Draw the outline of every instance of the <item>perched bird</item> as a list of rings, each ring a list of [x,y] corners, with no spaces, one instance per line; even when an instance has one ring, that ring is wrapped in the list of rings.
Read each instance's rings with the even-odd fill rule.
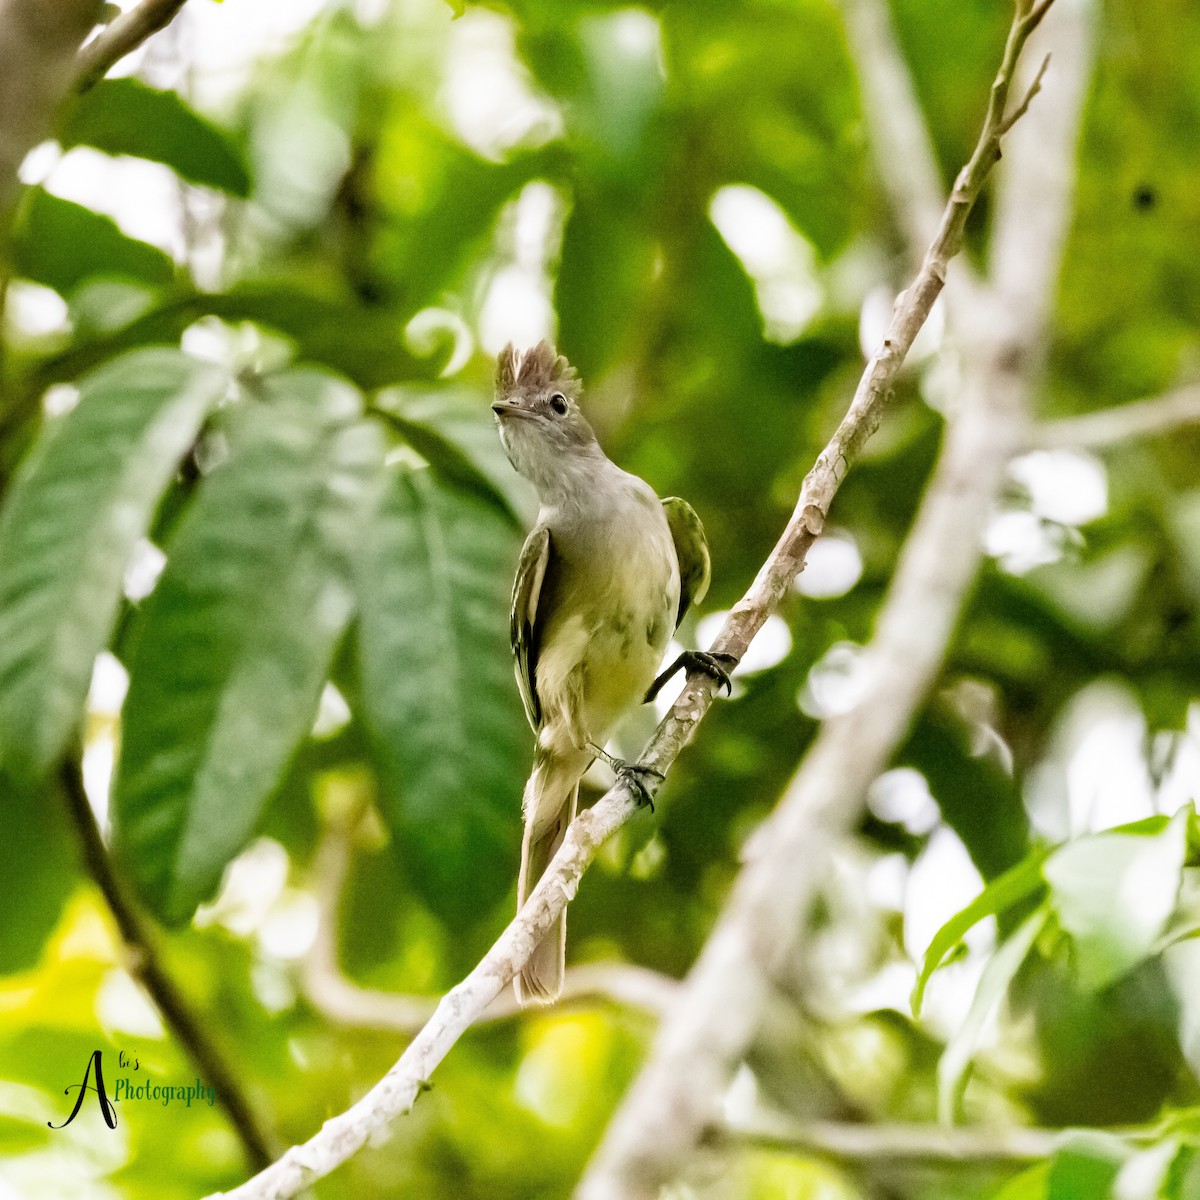
[[[710,580],[710,557],[702,525],[692,507],[678,497],[660,501],[651,486],[608,460],[578,405],[581,386],[574,369],[544,341],[521,356],[509,344],[498,358],[494,411],[503,447],[514,468],[534,485],[540,501],[539,517],[521,552],[512,596],[511,639],[517,680],[526,713],[537,738],[532,771],[523,794],[524,832],[517,904],[521,905],[554,856],[576,811],[579,780],[596,757],[606,761],[648,801],[644,780],[650,769],[612,758],[601,747],[615,723],[635,703],[651,698],[676,669],[702,669],[729,686],[723,665],[729,656],[686,653],[656,680],[655,675],[672,634],[691,604],[703,599]],[[565,913],[542,941],[514,983],[520,1002],[552,1002],[561,988],[565,959]]]

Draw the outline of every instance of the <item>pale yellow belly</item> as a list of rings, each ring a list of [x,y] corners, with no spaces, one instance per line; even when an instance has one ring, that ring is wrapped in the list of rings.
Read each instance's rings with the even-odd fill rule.
[[[545,715],[541,743],[561,751],[570,746],[581,749],[581,741],[602,745],[618,720],[641,701],[661,663],[674,626],[680,584],[672,544],[661,545],[656,539],[640,549],[635,561],[627,561],[604,586],[584,585],[566,588],[568,616],[551,621],[537,659],[536,684]]]

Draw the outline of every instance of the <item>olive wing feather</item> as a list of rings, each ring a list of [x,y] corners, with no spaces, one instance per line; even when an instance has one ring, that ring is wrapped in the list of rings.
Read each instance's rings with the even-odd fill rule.
[[[689,503],[678,497],[667,497],[662,503],[674,544],[680,572],[680,598],[677,616],[677,627],[682,621],[689,607],[702,601],[707,592],[711,577],[711,560],[706,536],[700,519]]]
[[[552,551],[549,527],[538,524],[527,538],[522,549],[514,583],[510,616],[510,638],[514,659],[516,679],[528,720],[535,733],[539,731],[542,723],[542,711],[536,688],[537,648],[537,613],[541,590]]]

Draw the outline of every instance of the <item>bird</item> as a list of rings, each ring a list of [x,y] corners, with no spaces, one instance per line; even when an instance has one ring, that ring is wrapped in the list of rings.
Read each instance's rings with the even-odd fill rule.
[[[702,522],[689,504],[676,496],[661,500],[646,481],[621,469],[606,456],[579,405],[583,385],[569,362],[544,340],[522,354],[507,344],[497,361],[493,410],[503,448],[514,469],[534,486],[541,508],[521,551],[512,593],[510,637],[518,688],[535,740],[533,766],[522,796],[524,828],[517,896],[519,909],[552,860],[576,814],[580,779],[595,759],[606,761],[649,804],[648,778],[660,773],[609,755],[602,746],[617,721],[637,703],[652,699],[668,678],[681,669],[706,671],[729,689],[730,656],[689,651],[655,677],[671,637],[690,607],[704,599],[711,577],[711,560]],[[550,1003],[560,994],[565,968],[565,911],[537,946],[513,982],[520,1004]]]

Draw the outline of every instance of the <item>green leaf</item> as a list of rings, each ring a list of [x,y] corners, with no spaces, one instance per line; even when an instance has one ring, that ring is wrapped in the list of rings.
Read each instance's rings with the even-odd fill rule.
[[[394,388],[377,396],[376,407],[416,451],[422,455],[442,478],[490,503],[518,527],[523,527],[524,518],[531,516],[536,506],[532,490],[513,469],[502,449],[486,399],[480,394],[457,391],[413,392]]]
[[[1110,1194],[1110,1189],[1122,1165],[1129,1157],[1129,1147],[1118,1137],[1093,1131],[1074,1131],[1063,1137],[1061,1149],[1048,1161],[1039,1163],[1011,1180],[991,1196],[990,1200],[1100,1200]]]
[[[7,898],[6,917],[0,935],[0,976],[30,968],[37,962],[44,943],[57,924],[64,906],[80,879],[76,854],[76,834],[67,821],[65,805],[56,793],[40,789],[34,794],[0,776],[0,824],[5,836],[5,885]]]
[[[997,1191],[990,1195],[989,1200],[1046,1200],[1050,1173],[1052,1166],[1052,1162],[1041,1162],[1009,1180]]]
[[[64,149],[85,143],[112,155],[125,154],[165,164],[189,182],[219,189],[244,198],[250,192],[250,180],[246,159],[238,146],[224,131],[189,107],[175,91],[155,89],[132,77],[101,80],[79,97],[69,112],[58,137]]]
[[[1020,925],[1017,929],[995,952],[984,969],[969,1011],[963,1023],[947,1044],[937,1066],[938,1119],[946,1124],[954,1124],[956,1112],[964,1092],[971,1063],[989,1019],[1004,998],[1010,984],[1050,916],[1049,907],[1043,904]]]
[[[181,921],[213,891],[226,865],[245,845],[300,739],[309,731],[332,656],[354,607],[347,550],[361,535],[362,522],[380,478],[383,442],[378,427],[360,419],[360,397],[344,384],[316,371],[295,371],[270,381],[265,402],[249,403],[230,424],[231,455],[204,482],[167,547],[168,563],[145,608],[144,622],[135,643],[113,801],[115,846],[145,901],[166,921]]]
[[[1042,866],[1060,926],[1072,937],[1075,963],[1082,987],[1092,991],[1109,986],[1151,954],[1176,905],[1187,846],[1187,828],[1193,809],[1189,806],[1179,810],[1169,822],[1153,821],[1076,839],[1059,848]]]
[[[974,925],[988,916],[1006,911],[1034,894],[1044,886],[1042,867],[1048,851],[1039,850],[998,877],[985,887],[978,897],[945,923],[934,936],[925,954],[911,998],[914,1017],[919,1017],[925,990],[931,976]]]
[[[52,766],[78,722],[95,658],[111,632],[120,598],[122,578],[130,551],[149,525],[156,503],[207,414],[229,385],[226,372],[161,347],[128,354],[82,380],[77,407],[49,427],[16,480],[0,518],[0,760],[20,775],[41,774]]]
[[[120,277],[156,285],[170,283],[176,271],[172,259],[161,249],[123,234],[113,220],[81,205],[53,196],[40,188],[32,189],[23,207],[21,219],[14,236],[13,257],[15,273],[68,296],[82,280],[95,276]]]
[[[507,634],[509,595],[519,543],[510,523],[482,502],[441,485],[428,469],[399,468],[370,530],[359,539],[360,667],[364,718],[375,742],[383,786],[383,813],[398,849],[432,908],[457,922],[479,914],[502,897],[513,881],[520,824],[520,794],[531,741],[513,678]]]
[[[1044,1200],[1097,1200],[1110,1195],[1110,1190],[1124,1161],[1130,1156],[1127,1145],[1115,1136],[1093,1131],[1079,1131],[1071,1135],[1052,1161]]]

